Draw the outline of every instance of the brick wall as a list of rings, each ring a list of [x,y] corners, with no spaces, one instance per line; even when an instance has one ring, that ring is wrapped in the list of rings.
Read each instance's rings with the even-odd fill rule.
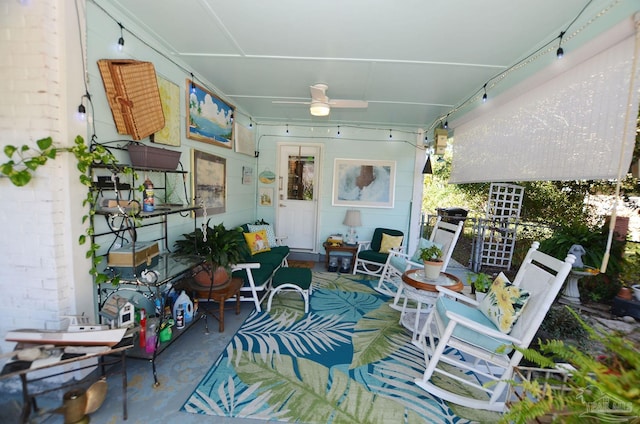
[[[14,348],[14,343],[3,342],[7,330],[18,328],[60,328],[60,314],[76,313],[79,293],[85,292],[76,288],[75,281],[80,270],[86,272],[87,266],[79,258],[85,255],[75,241],[81,229],[78,211],[82,187],[76,180],[73,162],[69,154],[64,154],[37,171],[36,178],[26,187],[16,188],[4,177],[0,177],[0,220],[2,231],[0,239],[0,352]],[[7,144],[35,146],[35,140],[51,135],[58,145],[70,145],[68,134],[80,130],[86,132],[84,125],[72,122],[70,105],[77,105],[83,92],[81,62],[78,58],[79,48],[78,25],[73,2],[62,0],[0,0],[0,55],[3,59],[0,70],[0,148]],[[0,153],[0,163],[5,162],[5,155]]]

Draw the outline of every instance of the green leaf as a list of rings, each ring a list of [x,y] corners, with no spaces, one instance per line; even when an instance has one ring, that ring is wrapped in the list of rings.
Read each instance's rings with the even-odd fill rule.
[[[36,142],[40,150],[45,150],[52,146],[53,141],[51,137],[45,137],[47,138],[40,139]]]
[[[24,186],[29,183],[31,179],[31,175],[28,171],[24,170],[23,171],[19,171],[9,176],[10,180],[14,185],[19,187]]]
[[[80,235],[78,239],[78,243],[81,245],[83,245],[86,241],[86,236],[84,235]]]
[[[350,369],[375,362],[388,356],[397,350],[402,344],[397,338],[404,337],[405,330],[398,324],[399,318],[399,312],[390,308],[388,304],[384,303],[378,308],[368,313],[356,324],[352,339],[354,350],[352,361],[350,365]]]
[[[10,145],[6,145],[4,148],[4,152],[6,156],[10,158],[16,152],[17,148],[16,146]]]

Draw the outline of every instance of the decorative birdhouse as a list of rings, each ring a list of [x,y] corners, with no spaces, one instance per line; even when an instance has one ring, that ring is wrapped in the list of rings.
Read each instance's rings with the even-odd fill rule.
[[[448,131],[443,128],[436,128],[434,131],[434,147],[436,155],[444,155],[447,144],[448,136]]]
[[[125,327],[134,326],[134,321],[135,309],[134,305],[125,298],[117,295],[112,295],[107,300],[99,313],[103,316],[108,319],[112,327],[120,328]]]

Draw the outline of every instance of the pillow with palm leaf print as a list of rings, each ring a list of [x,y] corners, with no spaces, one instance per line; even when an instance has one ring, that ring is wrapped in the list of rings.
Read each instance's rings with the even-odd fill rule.
[[[520,315],[529,298],[530,293],[515,286],[510,282],[503,273],[500,273],[493,282],[486,296],[480,303],[478,308],[485,316],[491,320],[502,333],[509,334]]]

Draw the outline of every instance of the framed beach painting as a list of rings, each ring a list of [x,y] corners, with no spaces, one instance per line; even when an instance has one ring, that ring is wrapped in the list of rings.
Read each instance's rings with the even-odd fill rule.
[[[232,149],[233,147],[233,117],[234,107],[227,103],[205,88],[189,79],[186,80],[187,96],[187,111],[186,134],[188,138]]]
[[[224,213],[226,209],[226,159],[215,155],[192,149],[192,161],[191,165],[192,177],[192,190],[195,200],[194,204],[202,207],[196,211],[196,216],[202,216],[205,209],[208,215]]]
[[[394,208],[394,200],[396,162],[383,160],[341,159],[335,159],[334,168],[332,205],[337,206],[371,207],[380,208]]]

